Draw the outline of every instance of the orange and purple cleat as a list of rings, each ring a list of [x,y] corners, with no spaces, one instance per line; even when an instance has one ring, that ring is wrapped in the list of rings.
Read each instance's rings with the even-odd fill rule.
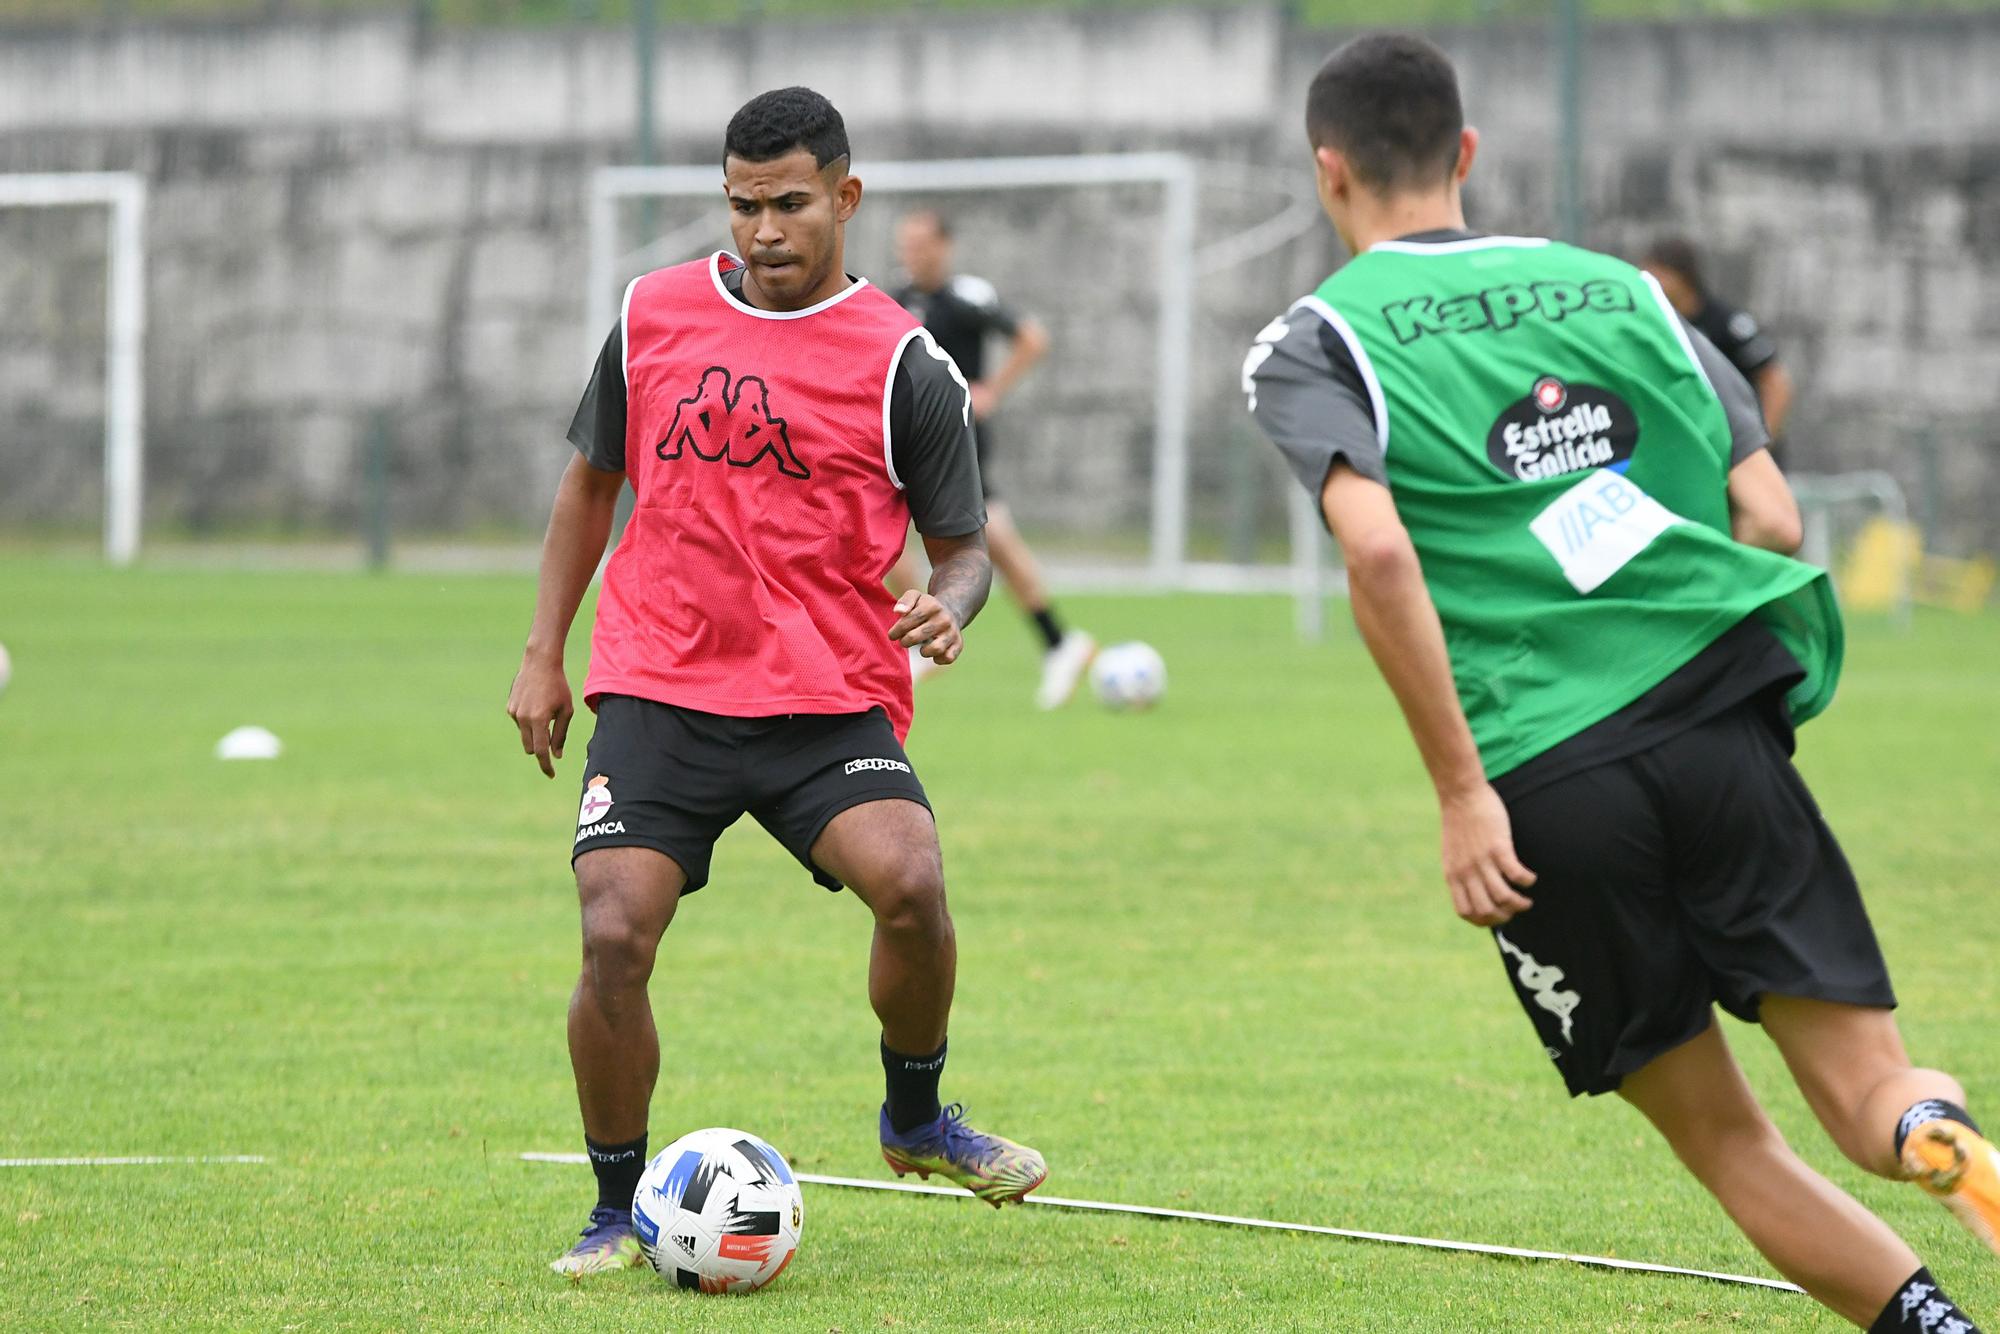
[[[977,1131],[964,1123],[962,1105],[954,1104],[944,1109],[937,1120],[902,1134],[895,1133],[884,1107],[879,1123],[882,1156],[899,1178],[913,1171],[926,1180],[935,1172],[996,1207],[1009,1202],[1017,1203],[1046,1179],[1047,1166],[1040,1152],[1001,1137]]]
[[[593,1210],[578,1240],[571,1249],[550,1263],[550,1269],[576,1280],[586,1275],[642,1265],[644,1259],[630,1210],[599,1208]]]
[[[2000,1150],[1973,1129],[1954,1119],[1939,1117],[1920,1122],[1907,1133],[1901,1153],[1902,1164],[1925,1192],[1942,1202],[1970,1232],[1989,1248],[2000,1254]]]

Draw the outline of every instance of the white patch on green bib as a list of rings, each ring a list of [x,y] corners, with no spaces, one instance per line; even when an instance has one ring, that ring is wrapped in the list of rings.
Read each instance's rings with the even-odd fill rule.
[[[1532,532],[1557,560],[1570,583],[1582,594],[1591,593],[1642,552],[1665,530],[1684,521],[1644,492],[1627,477],[1607,469],[1597,469],[1562,494],[1529,524]]]

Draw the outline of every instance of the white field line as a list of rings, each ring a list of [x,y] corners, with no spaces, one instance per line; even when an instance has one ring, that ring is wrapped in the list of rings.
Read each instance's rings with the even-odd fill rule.
[[[1616,1270],[1689,1277],[1797,1293],[1804,1289],[1780,1280],[1619,1259],[1452,1240],[1428,1238],[1141,1205],[1029,1195],[1026,1204],[1093,1212],[1129,1214],[1268,1230],[1314,1234],[1381,1243],[1524,1259],[1557,1261]],[[959,1188],[874,1179],[860,1179],[797,1173],[800,1182],[842,1188],[973,1199]],[[522,1153],[524,1161],[583,1165],[589,1160],[580,1153]]]
[[[157,1165],[166,1164],[264,1164],[268,1159],[259,1155],[211,1155],[207,1156],[153,1156],[0,1158],[0,1168]]]

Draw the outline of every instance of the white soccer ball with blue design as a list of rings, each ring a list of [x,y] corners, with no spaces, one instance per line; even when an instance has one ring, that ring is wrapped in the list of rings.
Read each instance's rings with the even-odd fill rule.
[[[1167,683],[1166,665],[1160,654],[1147,643],[1133,641],[1100,649],[1092,663],[1090,677],[1094,693],[1105,706],[1120,711],[1147,709],[1156,704],[1164,693]]]
[[[774,1280],[790,1261],[797,1248],[803,1220],[802,1193],[785,1158],[763,1139],[735,1129],[710,1128],[683,1135],[652,1158],[641,1177],[633,1203],[633,1220],[645,1256],[662,1278],[679,1288],[711,1294],[751,1292]]]

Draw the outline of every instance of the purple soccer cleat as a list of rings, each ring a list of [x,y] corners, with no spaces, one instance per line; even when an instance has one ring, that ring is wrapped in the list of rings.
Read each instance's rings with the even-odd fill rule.
[[[953,1104],[943,1110],[937,1120],[901,1135],[893,1130],[885,1106],[879,1119],[882,1156],[899,1178],[913,1171],[926,1180],[935,1172],[998,1208],[1002,1203],[1018,1202],[1047,1178],[1046,1160],[1036,1150],[967,1126],[961,1104]]]

